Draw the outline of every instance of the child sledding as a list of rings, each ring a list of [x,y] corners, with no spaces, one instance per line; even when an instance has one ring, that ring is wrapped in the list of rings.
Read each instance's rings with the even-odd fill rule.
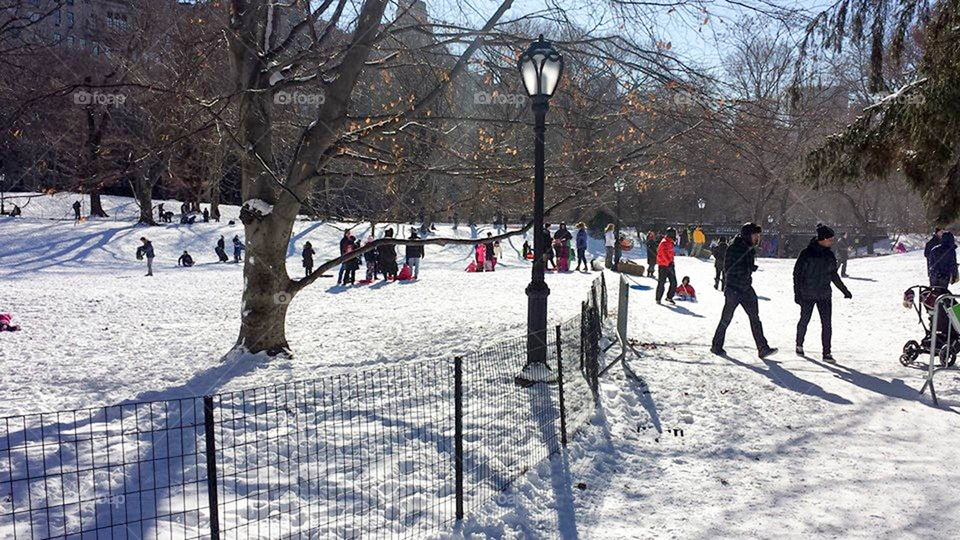
[[[9,332],[20,331],[21,329],[19,325],[12,325],[12,315],[8,313],[0,313],[0,332]]]

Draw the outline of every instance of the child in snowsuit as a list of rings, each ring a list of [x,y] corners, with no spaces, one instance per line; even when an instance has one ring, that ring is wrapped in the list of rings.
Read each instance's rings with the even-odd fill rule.
[[[479,243],[475,245],[475,250],[476,272],[483,272],[484,270],[486,255],[486,249],[485,244]]]
[[[365,281],[372,282],[376,277],[378,270],[377,265],[378,249],[374,249],[365,252],[363,255],[366,268],[366,276]],[[374,237],[369,235],[365,241],[364,245],[368,244],[374,241]]]
[[[241,260],[241,255],[245,248],[243,243],[237,234],[233,239],[234,255],[234,262],[238,264]]]
[[[220,262],[228,262],[228,257],[225,251],[225,241],[223,236],[221,235],[217,243],[215,250],[216,253]]]
[[[189,253],[185,250],[178,260],[178,266],[188,267],[192,267],[194,265],[194,261]]]

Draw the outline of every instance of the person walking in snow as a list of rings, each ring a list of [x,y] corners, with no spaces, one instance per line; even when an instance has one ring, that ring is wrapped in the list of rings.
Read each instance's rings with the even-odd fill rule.
[[[714,248],[712,254],[714,258],[715,272],[715,283],[714,288],[718,290],[723,290],[724,275],[723,271],[725,256],[727,252],[728,245],[725,237],[721,237]]]
[[[651,230],[647,234],[645,243],[647,263],[647,277],[653,278],[657,264],[656,263],[657,259],[658,243],[655,232]]]
[[[75,217],[75,221],[79,222],[81,219],[81,209],[82,205],[80,201],[78,200],[73,203],[72,207],[74,211]]]
[[[933,286],[932,261],[931,256],[932,250],[940,244],[944,232],[941,227],[936,227],[935,232],[931,239],[925,244],[924,255],[927,265],[927,273],[931,286]]]
[[[930,276],[931,286],[939,289],[948,290],[949,285],[958,282],[958,272],[956,252],[956,243],[954,235],[948,231],[942,231],[939,245],[931,249],[930,256]]]
[[[824,225],[818,225],[815,238],[811,239],[807,247],[802,250],[797,260],[793,271],[794,297],[801,310],[796,337],[796,353],[800,356],[804,355],[803,345],[807,329],[815,307],[819,314],[822,330],[822,357],[825,362],[835,363],[831,352],[832,322],[832,296],[831,283],[841,291],[846,299],[851,299],[852,295],[841,279],[838,270],[837,260],[831,248],[835,245],[834,230]]]
[[[615,225],[611,223],[606,226],[604,230],[605,260],[605,267],[609,269],[613,268],[613,262],[615,254],[616,239],[615,232]]]
[[[210,218],[210,214],[208,209],[204,207],[202,214],[204,223],[208,223]]]
[[[137,258],[139,259],[146,258],[147,262],[147,272],[146,276],[153,276],[152,267],[152,263],[155,256],[155,252],[151,242],[145,237],[140,238],[142,244],[137,251]]]
[[[307,241],[304,245],[302,252],[302,265],[305,271],[305,277],[309,276],[313,270],[314,261],[313,259],[315,252],[311,242]]]
[[[232,241],[233,245],[234,263],[241,263],[241,255],[245,248],[244,243],[240,240],[238,235],[235,235]]]
[[[421,261],[424,256],[424,245],[407,245],[405,249],[406,263],[410,268],[413,279],[418,279],[420,265]],[[416,231],[411,231],[410,240],[418,240],[419,237]]]
[[[672,228],[668,228],[666,234],[660,242],[657,251],[658,281],[656,292],[656,303],[660,304],[664,294],[665,283],[669,280],[669,287],[666,292],[666,301],[672,304],[676,303],[673,300],[677,287],[677,282],[675,268],[674,264],[675,260],[675,254],[676,230]]]
[[[770,346],[765,337],[759,316],[758,297],[752,286],[752,275],[758,268],[755,263],[756,249],[760,242],[761,228],[753,223],[747,223],[742,226],[740,233],[729,246],[725,255],[724,265],[725,283],[724,289],[725,301],[720,320],[712,341],[711,352],[723,357],[726,353],[723,347],[727,330],[737,306],[742,306],[749,319],[752,333],[761,359],[776,353],[777,349]]]
[[[178,259],[178,266],[188,267],[192,267],[195,263],[192,257],[185,249],[183,253]]]
[[[849,257],[849,247],[847,239],[847,233],[843,233],[840,237],[838,237],[833,247],[837,260],[838,267],[841,277],[847,277],[847,268]]]
[[[356,271],[360,268],[361,257],[354,257],[344,262],[345,271],[342,285],[355,284]],[[356,250],[359,246],[357,243],[356,238],[351,234],[348,242],[345,248],[346,249],[345,254],[349,254]]]
[[[576,270],[580,271],[581,264],[583,264],[583,272],[590,272],[589,262],[587,260],[586,255],[588,236],[585,223],[579,222],[577,224],[576,245],[577,265]]]

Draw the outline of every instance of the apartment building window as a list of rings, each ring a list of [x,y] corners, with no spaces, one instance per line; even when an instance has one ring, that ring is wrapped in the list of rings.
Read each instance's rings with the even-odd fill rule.
[[[75,40],[73,36],[67,36],[66,41],[67,44],[72,47],[75,45]]]
[[[41,18],[40,14],[36,12],[31,12],[29,16],[30,20],[35,23],[38,22]]]
[[[61,36],[59,33],[55,33],[53,34],[54,44],[59,44],[61,40]]]
[[[67,22],[67,26],[71,29],[74,25],[75,20],[73,12],[67,12],[67,18],[66,16]]]
[[[54,17],[54,25],[59,26],[61,23],[61,11],[57,10]]]

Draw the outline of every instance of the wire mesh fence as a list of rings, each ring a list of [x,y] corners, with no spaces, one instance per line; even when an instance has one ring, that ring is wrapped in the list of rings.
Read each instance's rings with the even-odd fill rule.
[[[597,397],[597,360],[606,283],[598,279],[580,314],[548,332],[548,359],[543,380],[526,384],[519,376],[527,370],[527,336],[498,343],[466,356],[429,364],[405,364],[316,379],[199,397],[0,418],[0,538],[321,538],[412,537],[443,529],[498,495],[523,474],[556,451],[591,417]]]

